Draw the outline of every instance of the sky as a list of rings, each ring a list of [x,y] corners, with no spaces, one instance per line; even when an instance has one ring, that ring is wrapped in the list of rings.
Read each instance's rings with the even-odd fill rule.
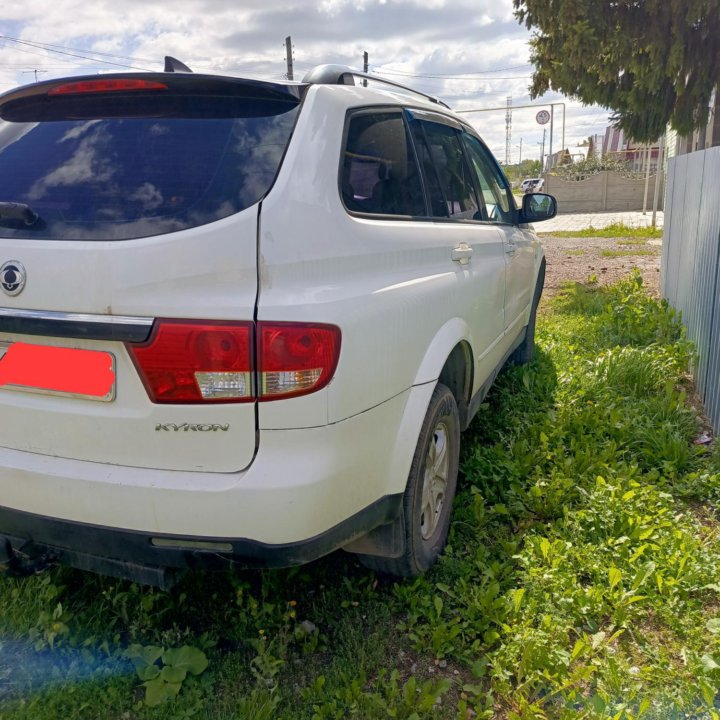
[[[540,159],[544,129],[536,121],[537,112],[553,103],[566,103],[566,145],[572,153],[582,152],[577,146],[591,134],[603,133],[608,123],[608,112],[596,106],[588,107],[553,93],[531,101],[528,90],[532,73],[529,44],[530,34],[513,16],[512,0],[219,0],[29,0],[0,0],[0,92],[36,81],[64,76],[120,71],[127,69],[161,71],[165,54],[177,57],[197,72],[282,79],[286,72],[284,38],[292,36],[295,80],[317,65],[331,63],[362,69],[363,51],[369,52],[369,70],[441,99],[456,110],[505,107],[509,96],[514,106],[533,103],[539,106],[512,111],[511,162],[519,161],[522,142],[522,158]],[[501,162],[505,162],[506,146],[505,110],[466,115]],[[563,109],[555,106],[553,151],[561,148]],[[550,152],[549,125],[544,126],[547,131],[545,153]]]

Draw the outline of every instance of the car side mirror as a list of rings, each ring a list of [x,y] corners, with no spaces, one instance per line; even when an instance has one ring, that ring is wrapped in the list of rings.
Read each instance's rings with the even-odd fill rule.
[[[557,213],[557,201],[553,196],[543,193],[531,193],[523,196],[522,205],[518,215],[519,224],[539,222],[553,218]]]

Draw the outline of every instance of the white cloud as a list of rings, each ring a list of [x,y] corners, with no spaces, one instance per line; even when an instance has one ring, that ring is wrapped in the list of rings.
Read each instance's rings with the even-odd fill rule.
[[[279,80],[285,72],[284,37],[293,37],[296,78],[321,63],[341,63],[360,69],[363,51],[369,52],[371,69],[387,72],[387,77],[437,96],[457,108],[502,106],[509,94],[515,104],[529,103],[529,33],[513,19],[512,0],[245,0],[174,0],[170,3],[151,0],[37,0],[23,4],[1,0],[0,35],[55,46],[56,53],[0,38],[0,91],[33,81],[35,69],[40,79],[117,70],[123,65],[161,71],[164,54],[176,56],[196,71],[258,76]],[[567,100],[566,146],[604,129],[608,115],[597,108],[587,108]],[[517,160],[521,137],[524,156],[539,155],[543,129],[534,121],[535,110],[514,110],[512,131],[513,159]],[[500,160],[505,156],[505,121],[503,111],[469,116]],[[557,119],[554,150],[560,148],[561,128]],[[555,95],[542,100],[564,101]],[[95,59],[86,60],[74,55],[88,55]],[[512,68],[487,74],[479,72]]]

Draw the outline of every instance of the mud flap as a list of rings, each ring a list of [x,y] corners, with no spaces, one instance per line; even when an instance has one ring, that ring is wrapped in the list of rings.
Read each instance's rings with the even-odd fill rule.
[[[401,512],[394,521],[379,526],[365,535],[344,546],[342,549],[351,553],[379,557],[396,558],[402,556],[405,550],[406,535],[405,530],[404,516]]]

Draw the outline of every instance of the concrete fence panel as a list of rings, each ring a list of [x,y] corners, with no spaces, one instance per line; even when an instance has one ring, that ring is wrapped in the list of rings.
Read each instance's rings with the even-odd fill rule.
[[[603,171],[589,176],[565,177],[549,174],[545,175],[544,191],[554,195],[558,201],[558,211],[562,213],[585,212],[618,212],[642,210],[645,190],[645,176],[637,173],[632,177],[609,171]],[[648,206],[652,206],[655,176],[651,174],[649,183]],[[663,187],[659,190],[661,199]],[[663,209],[661,203],[658,209]]]
[[[544,191],[556,197],[558,204],[558,211],[562,213],[585,212],[600,212],[603,208],[603,195],[605,182],[604,173],[599,173],[577,181],[569,181],[557,176],[545,175]]]

